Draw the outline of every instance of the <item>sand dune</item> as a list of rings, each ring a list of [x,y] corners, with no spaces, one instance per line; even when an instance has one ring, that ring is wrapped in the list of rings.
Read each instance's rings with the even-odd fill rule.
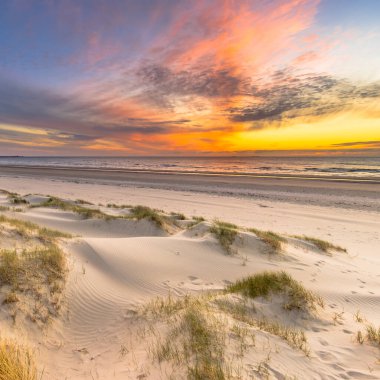
[[[72,212],[51,208],[12,204],[5,193],[0,197],[0,205],[11,208],[1,212],[5,215],[73,234],[73,238],[59,241],[69,261],[64,305],[60,314],[41,330],[28,321],[22,336],[18,336],[6,306],[1,311],[2,336],[12,336],[27,342],[35,351],[35,357],[44,379],[144,379],[187,378],[185,369],[174,366],[169,362],[158,363],[150,353],[159,336],[165,338],[175,319],[146,318],[139,311],[155,297],[172,297],[180,299],[189,294],[196,298],[206,292],[223,301],[240,302],[239,296],[224,295],[220,293],[227,285],[243,277],[265,271],[285,271],[324,299],[325,306],[310,314],[297,311],[283,310],[281,297],[259,298],[254,300],[255,316],[305,331],[308,341],[309,355],[293,347],[277,335],[235,319],[227,312],[213,311],[222,320],[227,336],[226,359],[235,370],[232,378],[321,379],[375,379],[380,377],[379,348],[370,342],[358,343],[355,338],[358,330],[364,331],[366,322],[358,322],[358,315],[379,326],[379,258],[369,252],[358,255],[358,247],[368,244],[378,248],[378,232],[370,215],[364,215],[363,221],[343,220],[340,215],[326,217],[325,224],[341,231],[332,239],[347,248],[348,252],[323,252],[310,242],[287,235],[280,253],[276,253],[260,238],[242,227],[233,242],[234,255],[229,255],[210,230],[213,221],[201,222],[190,228],[184,228],[193,221],[178,221],[178,226],[170,234],[149,220],[117,219],[86,219]],[[254,344],[250,341],[239,355],[242,339],[235,326],[246,329],[255,339]],[[44,201],[45,197],[27,196],[27,200],[35,206]],[[128,211],[100,208],[105,212],[118,216]],[[361,242],[365,230],[374,236],[372,242]],[[350,228],[361,230],[355,236],[350,233]],[[11,243],[8,239],[1,247],[8,248]],[[297,213],[290,209],[289,216],[295,218]]]

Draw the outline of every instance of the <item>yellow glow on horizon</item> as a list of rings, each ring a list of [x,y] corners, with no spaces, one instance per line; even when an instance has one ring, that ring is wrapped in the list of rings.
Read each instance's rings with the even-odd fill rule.
[[[334,144],[380,140],[380,129],[379,120],[375,119],[363,118],[361,114],[348,112],[331,118],[319,120],[300,121],[294,124],[277,128],[271,127],[259,130],[246,131],[240,132],[224,137],[226,143],[230,146],[232,151],[239,150],[299,150],[310,149],[314,150],[325,149],[342,149]],[[367,145],[364,143],[361,145],[352,146],[352,148],[362,148]]]

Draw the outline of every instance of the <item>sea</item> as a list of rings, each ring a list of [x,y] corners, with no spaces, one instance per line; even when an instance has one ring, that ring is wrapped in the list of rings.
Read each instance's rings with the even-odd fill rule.
[[[33,166],[71,168],[78,168],[139,171],[197,173],[240,175],[304,176],[339,177],[359,177],[380,179],[380,157],[269,157],[248,156],[208,157],[107,157],[40,157],[0,156],[0,165]]]

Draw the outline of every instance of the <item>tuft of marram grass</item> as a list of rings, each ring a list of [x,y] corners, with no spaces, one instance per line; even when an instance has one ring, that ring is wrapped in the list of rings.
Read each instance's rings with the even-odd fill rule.
[[[380,327],[378,328],[371,324],[368,324],[366,327],[366,338],[368,341],[377,345],[380,347]]]
[[[16,193],[8,193],[7,196],[11,203],[16,204],[29,204],[29,202],[25,199],[20,196]]]
[[[158,211],[146,206],[138,205],[133,207],[130,210],[130,217],[137,220],[146,219],[155,223],[157,226],[162,228],[167,222],[168,224],[168,218],[163,215],[161,215]]]
[[[70,211],[76,213],[80,215],[86,219],[95,218],[108,220],[116,218],[109,215],[97,209],[88,208],[83,206],[83,200],[80,201],[80,204],[76,204],[64,201],[62,199],[55,197],[51,197],[43,203],[33,206],[36,207],[48,207],[57,208],[61,209],[65,211]]]
[[[13,341],[0,340],[0,380],[37,380],[37,370],[34,361],[33,356],[30,351],[18,345]]]
[[[238,232],[238,227],[231,223],[215,220],[213,224],[210,229],[210,232],[213,233],[227,253],[231,255],[235,253],[231,250],[231,246],[234,242],[237,236]]]
[[[271,231],[264,231],[254,228],[250,228],[249,231],[252,232],[270,247],[274,252],[278,252],[281,250],[283,242],[287,242],[285,238]]]
[[[327,253],[331,250],[337,251],[340,252],[347,252],[347,249],[337,245],[335,245],[327,241],[303,235],[304,236],[294,236],[297,238],[311,243],[315,246],[322,251]]]
[[[319,296],[308,290],[300,283],[292,278],[290,275],[283,271],[279,272],[265,272],[250,276],[237,281],[227,287],[227,292],[240,293],[247,297],[253,298],[260,297],[267,297],[273,294],[283,294],[288,297],[288,301],[284,304],[284,308],[288,310],[298,309],[306,311],[311,310],[315,310],[318,306],[323,307],[323,300]]]
[[[151,350],[152,357],[160,363],[165,361],[173,363],[176,367],[185,367],[187,371],[187,379],[198,380],[222,380],[231,378],[228,368],[225,362],[225,357],[224,353],[226,345],[225,338],[225,330],[220,321],[212,314],[208,312],[205,304],[196,298],[190,297],[186,297],[184,301],[178,300],[164,300],[149,307],[150,310],[157,312],[162,316],[169,318],[167,322],[171,324],[171,328],[165,339],[158,338]]]
[[[7,217],[3,215],[0,215],[0,224],[5,223],[15,228],[20,235],[27,237],[35,236],[44,241],[49,240],[53,240],[57,238],[71,238],[72,236],[71,234],[43,227],[31,222],[13,218]]]
[[[218,299],[214,302],[220,310],[232,316],[236,320],[257,328],[270,334],[275,335],[286,341],[290,347],[303,351],[307,357],[310,353],[310,349],[308,345],[307,338],[303,330],[284,325],[276,321],[271,321],[270,319],[262,317],[261,319],[254,318],[252,314],[253,306],[247,307],[246,303],[238,303],[222,299]]]
[[[70,237],[71,235],[40,227],[34,223],[0,216],[0,224],[6,224],[14,229],[26,239],[37,239],[43,244],[32,249],[26,249],[22,251],[6,249],[0,250],[0,286],[6,285],[11,288],[4,300],[4,304],[14,304],[26,298],[30,298],[37,304],[33,311],[25,310],[26,315],[32,320],[44,323],[48,321],[49,317],[57,315],[60,307],[60,295],[64,287],[66,271],[66,260],[63,252],[57,244],[57,238]]]
[[[170,215],[176,220],[186,220],[186,216],[182,213],[175,212],[171,212]]]

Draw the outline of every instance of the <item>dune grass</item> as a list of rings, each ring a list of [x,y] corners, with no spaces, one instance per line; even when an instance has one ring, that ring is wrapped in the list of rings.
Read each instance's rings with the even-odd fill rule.
[[[11,203],[16,204],[29,204],[29,202],[25,199],[21,197],[16,193],[9,192],[8,191],[7,196]]]
[[[188,375],[188,379],[201,380],[222,380],[227,378],[224,367],[224,358],[225,338],[218,327],[218,323],[209,316],[196,309],[191,308],[185,312],[180,327],[186,338],[188,339],[184,340],[183,349],[186,357],[193,357],[193,362],[187,367]]]
[[[185,368],[187,373],[187,379],[198,380],[226,380],[231,378],[228,367],[225,362],[225,355],[224,353],[226,346],[225,326],[212,314],[208,310],[203,300],[193,297],[188,296],[183,299],[179,299],[175,300],[171,298],[157,301],[149,306],[149,310],[155,318],[164,316],[166,321],[171,328],[164,339],[158,338],[151,349],[152,358],[160,363],[165,361],[174,363],[175,366]]]
[[[235,240],[237,236],[238,232],[238,227],[234,224],[221,221],[215,220],[213,224],[210,229],[210,232],[213,233],[218,240],[220,244],[228,254],[232,255],[234,253],[231,247]]]
[[[44,323],[48,321],[50,317],[57,315],[60,307],[60,297],[65,283],[66,267],[66,260],[63,252],[57,242],[57,238],[68,238],[72,235],[41,227],[33,223],[7,217],[0,215],[0,225],[22,236],[26,242],[32,242],[30,247],[21,251],[14,249],[0,249],[0,286],[9,287],[8,292],[3,301],[4,305],[14,305],[29,299],[35,305],[33,309],[22,307],[23,313],[33,321]],[[25,304],[31,304],[28,300]]]
[[[12,341],[0,340],[0,380],[37,380],[37,371],[36,367],[34,363],[33,356],[30,351],[18,345]]]
[[[378,328],[371,324],[367,324],[369,325],[366,325],[366,339],[370,342],[375,344],[380,347],[380,327]]]
[[[185,220],[187,219],[185,215],[182,213],[175,212],[171,212],[170,215],[176,220]]]
[[[282,243],[286,242],[285,238],[271,231],[264,231],[254,228],[250,228],[249,231],[252,232],[271,248],[274,252],[280,252],[280,251],[282,247]]]
[[[167,225],[169,221],[168,217],[165,216],[159,213],[158,211],[146,206],[138,205],[131,208],[129,217],[133,219],[139,220],[146,219],[155,223],[157,226],[162,228],[166,223]]]
[[[37,248],[31,251],[23,251],[20,253],[15,250],[0,250],[0,285],[9,285],[16,290],[20,290],[28,287],[28,282],[37,278],[50,285],[63,278],[66,269],[65,260],[63,253],[57,245],[52,244],[42,248]]]
[[[38,238],[43,241],[49,241],[53,240],[57,238],[71,238],[72,236],[71,234],[43,227],[31,222],[13,218],[7,217],[4,215],[0,215],[0,225],[5,223],[15,228],[18,234],[25,237],[31,237],[33,236]]]
[[[316,247],[322,251],[327,253],[331,251],[332,250],[339,252],[347,252],[347,249],[337,245],[335,245],[327,241],[303,235],[304,236],[294,236],[297,238],[311,243]]]
[[[187,224],[187,228],[189,229],[195,226],[204,221],[205,221],[205,218],[197,216],[193,216],[191,222]]]
[[[80,215],[86,219],[95,218],[108,220],[116,218],[112,216],[107,214],[97,209],[94,209],[83,206],[83,204],[90,204],[80,199],[79,204],[68,202],[56,197],[51,197],[43,203],[33,206],[36,207],[48,207],[57,208],[66,211],[70,211],[76,213]]]
[[[286,295],[288,299],[284,306],[285,309],[290,310],[297,309],[306,311],[311,310],[315,310],[317,306],[323,306],[323,301],[319,296],[308,290],[300,283],[292,278],[290,275],[283,271],[279,272],[265,272],[250,276],[237,281],[227,287],[227,291],[233,293],[240,293],[245,296],[250,298],[263,297],[268,297],[273,294],[282,294]]]
[[[114,203],[109,203],[105,206],[108,208],[122,209],[131,208],[134,206],[127,204],[123,204],[119,205]]]

